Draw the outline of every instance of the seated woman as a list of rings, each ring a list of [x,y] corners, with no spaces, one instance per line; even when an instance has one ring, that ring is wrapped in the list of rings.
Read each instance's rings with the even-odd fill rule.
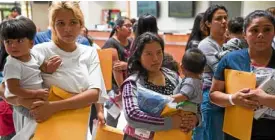
[[[115,95],[117,100],[121,101],[121,94],[119,90],[123,82],[127,77],[127,61],[129,56],[130,46],[132,42],[132,40],[128,38],[131,34],[132,26],[132,24],[129,18],[123,17],[118,19],[117,19],[115,23],[109,38],[106,42],[102,48],[103,49],[110,49],[113,51],[112,62],[113,60],[113,65],[112,86],[112,91]],[[111,126],[116,127],[118,122],[119,117],[115,118],[113,118],[108,112],[107,115],[107,125]],[[111,96],[113,95],[108,95]]]
[[[161,117],[150,115],[141,110],[138,104],[137,100],[137,89],[140,87],[154,91],[164,95],[172,95],[180,79],[177,73],[173,71],[166,68],[161,67],[162,65],[164,50],[164,41],[156,34],[147,32],[137,37],[134,44],[136,49],[132,56],[130,58],[128,62],[128,71],[130,76],[125,80],[122,86],[123,106],[124,113],[128,124],[124,130],[125,134],[123,138],[127,140],[144,139],[152,139],[155,131],[167,130],[176,129],[183,129],[186,133],[194,128],[198,121],[197,115],[176,114],[170,117]]]
[[[234,94],[225,94],[225,82],[224,73],[225,69],[230,69],[249,72],[254,68],[261,67],[275,68],[275,50],[271,47],[271,43],[275,34],[275,20],[270,13],[260,10],[256,10],[248,15],[245,19],[244,24],[244,28],[245,38],[248,44],[248,49],[244,49],[233,52],[230,53],[221,59],[218,66],[214,76],[210,93],[210,98],[212,102],[222,107],[227,107],[235,105],[253,109],[257,108],[260,105],[262,105],[275,109],[275,96],[273,95],[266,94],[263,90],[259,89],[254,90],[244,89],[239,91]],[[275,134],[273,129],[275,128],[275,116],[263,115],[263,117],[258,120],[253,120],[252,136],[251,139],[256,140],[268,140],[275,139]],[[225,139],[237,139],[227,135],[226,135]]]

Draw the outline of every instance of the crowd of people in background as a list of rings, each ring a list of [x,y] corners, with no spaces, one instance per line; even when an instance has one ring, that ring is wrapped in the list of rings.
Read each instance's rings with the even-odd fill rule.
[[[150,14],[141,15],[138,20],[121,17],[111,23],[112,30],[108,39],[103,46],[98,46],[92,37],[88,34],[89,30],[84,25],[84,17],[78,3],[65,1],[61,2],[52,2],[49,9],[49,29],[37,33],[37,27],[32,20],[21,15],[21,9],[17,7],[12,8],[10,16],[0,24],[0,38],[1,42],[0,57],[0,75],[2,84],[0,86],[0,140],[27,140],[31,139],[38,123],[48,120],[53,114],[66,110],[77,109],[92,105],[89,126],[92,133],[93,119],[98,119],[101,125],[108,125],[116,128],[120,115],[115,117],[109,113],[104,118],[104,103],[111,97],[117,103],[121,103],[122,108],[127,124],[123,131],[125,140],[152,140],[156,132],[176,129],[186,133],[193,131],[192,140],[233,140],[238,139],[223,132],[223,123],[225,107],[236,105],[251,109],[255,109],[264,106],[275,109],[275,96],[267,94],[262,89],[243,89],[233,94],[225,94],[225,80],[224,73],[225,69],[230,69],[249,72],[258,68],[275,68],[275,6],[264,10],[257,10],[250,13],[245,17],[233,17],[229,19],[228,11],[224,5],[210,5],[205,12],[196,15],[191,33],[187,42],[181,63],[176,62],[173,58],[173,54],[169,54],[164,51],[165,43],[160,35],[156,17]],[[182,111],[167,117],[153,114],[144,108],[149,106],[141,106],[139,96],[143,92],[156,93],[164,97],[169,97],[176,105],[187,101],[192,107],[181,106]],[[253,119],[252,140],[271,140],[275,139],[274,127],[275,129],[275,116],[265,115],[257,120]],[[111,49],[113,66],[112,73],[112,90],[106,90],[100,66],[97,49]],[[74,95],[70,98],[53,102],[48,100],[48,90],[52,85],[56,86]],[[153,98],[147,98],[148,102],[154,102]],[[183,73],[184,77],[180,77],[179,73]]]

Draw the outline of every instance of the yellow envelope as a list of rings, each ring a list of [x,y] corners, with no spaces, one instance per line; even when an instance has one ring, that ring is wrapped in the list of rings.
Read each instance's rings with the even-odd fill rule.
[[[97,50],[100,62],[101,68],[101,69],[103,76],[105,84],[106,90],[111,90],[112,88],[112,50],[110,49],[104,49],[100,50]]]
[[[224,117],[223,131],[226,133],[231,135],[241,140],[250,140],[251,138],[252,127],[253,121],[253,114],[254,114],[253,110],[248,109],[238,106],[233,106],[229,107],[226,107]],[[249,88],[254,89],[256,86],[256,78],[255,74],[248,72],[239,71],[226,69],[225,72],[225,87],[226,93],[233,94],[238,91],[244,88]]]
[[[106,125],[99,125],[97,129],[96,134],[95,140],[122,140],[124,135],[122,131],[116,128]]]
[[[35,134],[32,140],[82,140],[86,139],[89,121],[90,107],[85,107],[87,108],[83,108],[74,110],[70,110],[62,111],[58,113],[55,114],[46,121],[38,124],[36,130]],[[53,101],[62,100],[68,98],[69,98],[73,95],[57,87],[53,86],[50,88],[49,101]]]
[[[180,130],[178,129],[173,129],[175,130],[161,131],[155,132],[154,136],[154,140],[189,140],[193,139],[191,138],[192,136],[192,132],[190,132],[187,134],[186,134]],[[179,110],[172,108],[170,108],[170,107],[166,105],[164,109],[161,114],[161,116],[165,117],[167,116],[171,116],[179,111]]]

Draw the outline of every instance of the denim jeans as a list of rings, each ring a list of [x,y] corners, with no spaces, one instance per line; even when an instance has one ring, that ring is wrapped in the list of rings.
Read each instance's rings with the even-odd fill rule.
[[[224,134],[222,130],[223,124],[224,113],[224,109],[215,105],[210,102],[209,95],[209,89],[205,89],[204,91],[203,89],[203,101],[201,105],[202,121],[202,122],[201,126],[195,128],[193,132],[193,140],[223,140],[224,138]]]

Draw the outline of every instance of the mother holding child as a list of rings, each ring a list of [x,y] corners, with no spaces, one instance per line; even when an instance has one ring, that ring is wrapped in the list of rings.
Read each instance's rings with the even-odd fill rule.
[[[16,136],[12,139],[28,140],[33,134],[35,129],[31,129],[27,129],[30,122],[31,127],[35,128],[36,123],[32,123],[32,121],[42,122],[46,120],[56,113],[61,111],[82,108],[89,106],[93,103],[103,103],[107,94],[104,83],[97,52],[95,48],[90,47],[76,43],[76,39],[84,25],[84,17],[77,2],[53,2],[50,8],[50,12],[49,17],[52,30],[52,42],[49,42],[37,45],[32,48],[35,29],[30,29],[28,25],[35,27],[32,21],[28,19],[15,19],[6,21],[1,24],[1,38],[4,42],[6,50],[10,55],[7,60],[6,64],[10,64],[10,60],[16,63],[14,69],[4,70],[4,78],[6,86],[1,86],[1,96],[9,98],[5,99],[16,107],[23,106],[24,114],[20,111],[14,110],[14,120],[18,135],[22,134],[22,130],[26,129],[22,137]],[[42,86],[32,87],[28,87],[29,83],[38,85],[42,84],[43,79],[43,88],[49,88],[54,85],[74,95],[70,98],[58,101],[47,101],[47,91],[42,89]],[[99,118],[104,124],[103,109],[102,104],[96,104]],[[28,70],[36,71],[28,77],[23,77]],[[5,91],[10,91],[14,96],[4,96]],[[7,73],[20,73],[15,77],[10,77]]]

